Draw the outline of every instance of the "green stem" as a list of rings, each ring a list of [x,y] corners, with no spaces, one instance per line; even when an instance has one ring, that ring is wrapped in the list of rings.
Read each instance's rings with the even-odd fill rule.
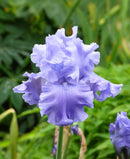
[[[58,141],[57,150],[56,159],[61,159],[62,155],[62,147],[63,133],[63,126],[59,126],[59,130]]]
[[[76,2],[69,13],[66,19],[65,20],[64,24],[63,25],[64,28],[67,24],[73,13],[81,1],[82,0],[77,0]]]

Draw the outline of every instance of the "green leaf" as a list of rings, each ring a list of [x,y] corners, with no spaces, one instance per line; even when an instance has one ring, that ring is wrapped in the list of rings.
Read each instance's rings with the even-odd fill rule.
[[[98,144],[96,147],[89,151],[87,155],[90,156],[97,151],[99,151],[107,149],[107,148],[112,146],[112,142],[111,144],[110,140],[106,140],[103,142]]]
[[[0,20],[14,20],[14,16],[10,13],[6,12],[2,9],[0,7]]]
[[[67,6],[66,6],[64,1],[58,0],[53,0],[53,4],[52,5],[52,0],[45,0],[44,5],[43,3],[43,7],[47,15],[55,24],[55,25],[60,26],[62,26],[65,20],[67,15],[68,15],[69,11],[69,7],[68,9]]]
[[[0,23],[0,34],[4,33],[5,29],[5,27],[3,23]]]
[[[103,150],[102,149],[99,153],[99,155],[97,159],[102,159],[107,158],[105,157],[113,154],[117,155],[116,154],[116,153],[114,149],[114,148],[113,146],[110,150],[110,148]]]
[[[37,107],[35,107],[35,108],[27,110],[23,112],[19,115],[18,114],[18,118],[28,115],[36,113],[39,113],[40,111],[41,110]]]
[[[5,80],[7,81],[3,81],[0,85],[0,105],[2,105],[7,99],[8,98],[10,89],[11,89],[10,80]]]
[[[14,107],[18,113],[20,113],[22,109],[23,102],[22,95],[21,94],[15,93],[12,91],[11,90],[10,97],[11,101]]]
[[[10,147],[11,159],[17,159],[17,147],[18,133],[18,125],[16,115],[14,112],[12,119],[10,129]]]
[[[122,111],[129,112],[130,104],[126,103],[128,104],[124,104],[120,106],[116,107],[108,113],[111,115],[113,115],[118,113]]]

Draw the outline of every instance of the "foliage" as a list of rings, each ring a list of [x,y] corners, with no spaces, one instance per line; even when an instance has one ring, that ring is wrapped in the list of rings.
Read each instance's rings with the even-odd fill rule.
[[[3,121],[3,117],[4,118],[10,114],[12,114],[12,118],[10,126],[10,158],[13,159],[17,159],[17,146],[18,132],[18,126],[16,114],[14,110],[15,109],[8,109],[8,110],[1,114],[0,117],[0,123],[2,119]]]
[[[130,38],[129,34],[130,22],[130,8],[127,7],[130,5],[130,0],[117,0],[113,1],[109,0],[103,0],[100,4],[98,0],[83,0],[79,2],[78,0],[52,0],[41,0],[35,1],[37,0],[1,0],[0,3],[0,115],[10,108],[14,108],[16,112],[19,128],[18,153],[18,158],[30,158],[34,159],[43,158],[52,158],[50,153],[53,142],[54,126],[46,123],[46,117],[40,119],[39,110],[38,108],[33,109],[34,106],[30,107],[22,101],[21,95],[13,93],[12,88],[17,85],[24,79],[21,75],[26,71],[32,72],[37,72],[37,70],[30,61],[30,54],[35,43],[44,43],[45,37],[46,35],[54,33],[59,27],[65,27],[67,36],[71,34],[71,27],[75,25],[79,26],[79,36],[83,39],[85,43],[97,42],[100,46],[99,50],[101,53],[101,60],[100,67],[96,67],[95,72],[101,75],[114,83],[123,83],[124,85],[121,94],[114,99],[110,98],[108,100],[101,103],[95,101],[95,107],[93,110],[89,109],[86,110],[89,115],[88,119],[80,125],[84,132],[87,140],[88,150],[86,154],[86,158],[95,158],[100,159],[105,158],[107,159],[115,157],[114,150],[110,142],[108,130],[109,124],[115,120],[116,113],[122,111],[127,111],[130,117],[129,109],[130,103],[129,95],[130,97],[130,52],[129,54],[130,46]],[[9,144],[9,135],[8,133],[10,125],[11,117],[10,115],[1,121],[0,126],[0,140],[3,139],[0,143],[0,159],[9,158],[8,148]],[[78,137],[72,136],[68,154],[68,158],[73,159],[78,158],[79,148],[79,144],[80,142]]]

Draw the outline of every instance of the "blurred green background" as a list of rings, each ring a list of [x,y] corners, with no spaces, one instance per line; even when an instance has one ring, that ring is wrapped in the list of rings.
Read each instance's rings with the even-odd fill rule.
[[[95,101],[95,109],[84,108],[89,115],[88,119],[81,123],[78,124],[86,136],[87,146],[86,159],[107,159],[116,158],[116,154],[109,138],[109,124],[115,120],[117,112],[123,111],[127,111],[130,118],[130,46],[130,0],[59,0],[0,0],[0,159],[28,159],[49,159],[53,158],[51,151],[53,145],[53,141],[55,126],[51,125],[46,122],[44,117],[40,118],[39,109],[35,106],[30,106],[23,102],[22,95],[13,92],[12,88],[17,85],[23,80],[22,74],[27,71],[30,72],[37,72],[38,70],[29,58],[34,44],[41,44],[45,43],[45,37],[49,34],[54,34],[58,28],[66,27],[66,35],[70,35],[72,26],[78,26],[78,35],[87,45],[95,41],[99,46],[99,50],[101,54],[101,58],[99,66],[96,66],[95,71],[98,74],[114,83],[123,83],[123,88],[120,94],[116,97],[114,99],[110,98],[103,102],[99,102]],[[80,143],[80,137],[72,135],[68,153],[68,159],[77,159],[79,155]]]

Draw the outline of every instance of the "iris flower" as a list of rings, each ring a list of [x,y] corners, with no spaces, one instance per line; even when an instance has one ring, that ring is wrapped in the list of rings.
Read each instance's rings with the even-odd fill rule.
[[[48,122],[55,125],[60,125],[64,126],[73,124],[75,122],[80,122],[84,120],[89,116],[84,111],[84,106],[87,106],[93,108],[93,100],[96,99],[100,101],[104,101],[106,99],[111,96],[113,97],[117,95],[121,90],[122,84],[113,84],[99,76],[93,72],[94,66],[98,64],[100,59],[100,54],[98,51],[94,51],[99,47],[96,43],[92,43],[89,45],[84,44],[80,38],[77,38],[77,29],[76,25],[73,29],[73,34],[70,36],[66,36],[64,28],[58,30],[55,35],[50,35],[46,37],[44,45],[34,45],[33,52],[31,55],[32,62],[36,64],[40,71],[37,73],[25,73],[24,76],[28,76],[28,80],[19,85],[14,88],[14,92],[24,93],[23,98],[25,101],[31,105],[36,104],[40,108],[40,112],[42,116],[46,114],[48,117]],[[100,91],[100,95],[96,92]]]
[[[112,123],[111,123],[109,128],[111,141],[114,146],[116,151],[119,156],[120,156],[122,150],[126,149],[127,151],[128,149],[127,153],[129,153],[129,158],[130,156],[130,119],[128,119],[127,114],[127,113],[122,111],[120,114],[118,112],[116,120],[114,124]]]

